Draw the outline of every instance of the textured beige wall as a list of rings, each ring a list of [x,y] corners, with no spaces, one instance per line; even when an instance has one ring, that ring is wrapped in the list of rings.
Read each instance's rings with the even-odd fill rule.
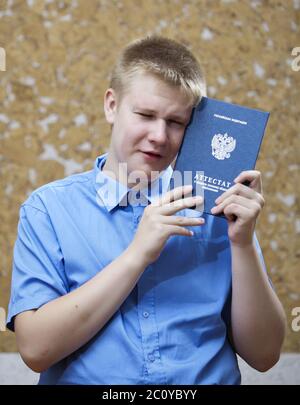
[[[263,173],[266,204],[258,224],[258,235],[272,280],[289,317],[288,333],[284,348],[288,351],[300,351],[300,332],[293,332],[291,326],[291,309],[300,305],[299,236],[300,228],[299,205],[299,178],[298,174],[299,156],[300,71],[296,72],[291,69],[291,50],[300,44],[300,0],[265,0],[239,1],[127,0],[123,1],[95,0],[49,1],[43,0],[0,0],[0,46],[6,49],[6,72],[0,72],[0,204],[0,307],[8,308],[12,253],[16,232],[19,207],[29,193],[40,185],[76,172],[90,169],[96,156],[106,150],[109,140],[109,128],[104,119],[102,101],[109,71],[119,49],[130,40],[147,34],[158,33],[182,41],[199,57],[205,69],[209,87],[209,96],[271,111],[271,116],[257,166]],[[16,351],[14,333],[0,332],[0,351]]]

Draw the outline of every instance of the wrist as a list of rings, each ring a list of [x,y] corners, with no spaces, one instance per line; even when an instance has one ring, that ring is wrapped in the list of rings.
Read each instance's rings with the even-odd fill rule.
[[[231,242],[230,240],[230,245],[231,249],[237,250],[241,249],[246,250],[251,250],[255,248],[254,241],[253,237],[252,240],[240,242]]]
[[[138,251],[135,246],[131,243],[124,252],[123,254],[125,260],[130,268],[134,268],[141,272],[150,264]]]

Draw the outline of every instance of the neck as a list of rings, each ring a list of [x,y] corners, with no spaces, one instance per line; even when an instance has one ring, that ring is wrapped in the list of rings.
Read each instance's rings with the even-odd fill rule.
[[[136,182],[129,182],[130,173],[128,171],[128,166],[123,162],[118,162],[117,159],[114,159],[109,152],[103,167],[102,168],[102,172],[107,176],[111,177],[115,180],[124,185],[135,190],[141,190],[145,188],[161,174],[159,173],[154,179],[153,177],[145,179],[144,180],[139,178]]]

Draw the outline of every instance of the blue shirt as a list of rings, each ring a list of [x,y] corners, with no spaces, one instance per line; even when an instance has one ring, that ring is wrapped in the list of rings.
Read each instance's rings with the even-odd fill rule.
[[[235,353],[227,337],[227,329],[230,324],[231,286],[231,258],[226,219],[204,214],[206,224],[192,229],[196,232],[193,237],[171,235],[158,259],[146,268],[129,296],[102,329],[85,345],[41,374],[39,384],[240,384],[240,374]],[[23,311],[35,309],[77,288],[94,276],[123,252],[132,241],[146,204],[130,199],[131,191],[121,184],[117,195],[114,191],[117,182],[100,171],[108,155],[104,154],[96,159],[93,170],[50,183],[35,190],[21,206],[17,240],[14,249],[11,299],[9,305],[7,327],[14,331],[14,316]],[[172,171],[169,166],[154,183],[154,187],[142,193],[147,202],[167,191]],[[177,215],[195,215],[195,210],[182,210]],[[261,250],[255,237],[257,248],[264,266]],[[127,198],[131,204],[124,204]]]

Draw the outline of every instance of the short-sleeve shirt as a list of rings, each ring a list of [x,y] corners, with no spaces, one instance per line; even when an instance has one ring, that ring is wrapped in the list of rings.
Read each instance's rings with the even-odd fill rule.
[[[240,384],[240,375],[236,354],[228,338],[231,304],[231,258],[226,219],[204,214],[205,225],[192,228],[195,232],[193,237],[174,235],[169,238],[157,260],[146,267],[132,291],[119,308],[93,338],[76,351],[41,373],[39,384]],[[7,327],[14,331],[14,317],[23,311],[37,309],[49,302],[76,289],[92,278],[121,254],[131,244],[146,205],[158,196],[167,191],[172,173],[171,165],[154,181],[151,188],[140,195],[133,195],[132,191],[101,171],[108,154],[98,156],[92,170],[49,183],[35,190],[21,206],[17,237],[14,249],[11,298],[9,304]],[[264,267],[264,261],[256,236],[255,244]],[[181,210],[177,215],[191,215],[191,210]]]

